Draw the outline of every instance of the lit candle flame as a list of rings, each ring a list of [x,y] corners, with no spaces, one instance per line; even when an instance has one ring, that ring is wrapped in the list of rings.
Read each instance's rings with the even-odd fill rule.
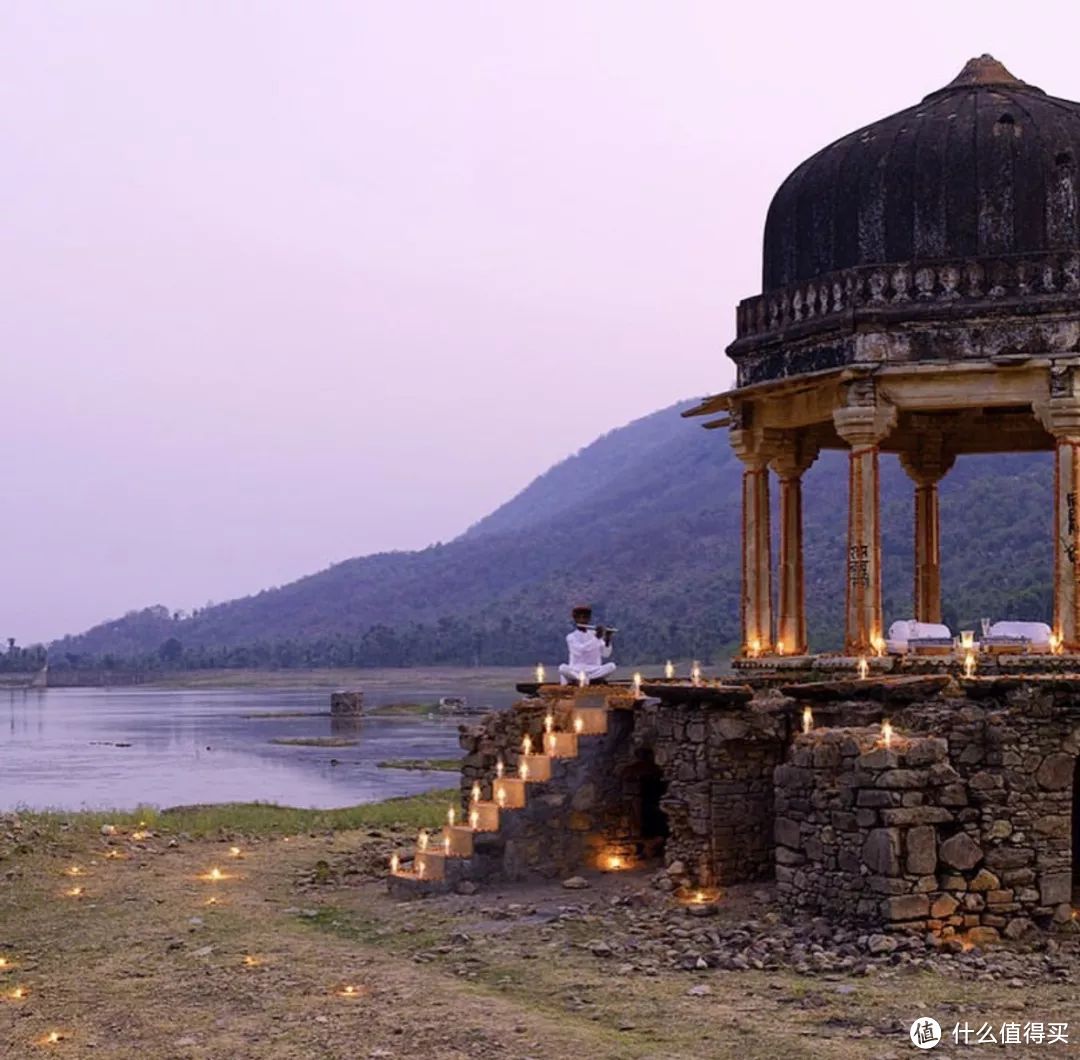
[[[0,969],[8,968],[10,965],[8,958],[0,956]]]
[[[635,694],[640,697],[642,685],[642,676],[640,672],[635,672],[633,676],[633,686]]]
[[[470,812],[469,819],[470,826],[475,832],[479,827],[479,822],[480,818],[479,811],[474,809]]]
[[[881,657],[885,655],[885,642],[880,633],[875,632],[871,636],[870,641],[872,650],[876,656]]]
[[[858,666],[859,679],[867,679],[869,672],[869,663],[865,656],[859,657]]]
[[[813,727],[813,716],[811,707],[807,706],[803,708],[802,717],[802,731],[807,734]]]
[[[777,643],[776,648],[777,654],[782,657],[785,653],[785,642],[781,639]]]
[[[235,846],[231,846],[229,850],[229,856],[233,858],[238,858],[242,857],[242,852],[240,848]]]
[[[556,738],[554,733],[548,732],[545,736],[545,745],[546,751],[549,755],[554,756],[556,745]]]
[[[496,769],[496,778],[503,778],[505,767],[501,757],[497,760]]]
[[[399,873],[400,865],[400,860],[399,856],[396,852],[391,855],[390,862],[390,871],[392,875],[396,875]]]
[[[973,651],[968,651],[965,656],[964,667],[965,678],[971,678],[975,675],[976,669],[976,657]]]
[[[761,652],[761,642],[759,638],[755,637],[750,642],[748,646],[748,655],[752,658],[757,658]]]
[[[471,791],[471,801],[476,802],[480,801],[481,797],[481,788],[478,782],[474,782]]]
[[[425,874],[425,864],[422,860],[415,863],[415,873],[418,879],[422,879]]]
[[[506,790],[500,785],[496,791],[496,802],[500,808],[505,808],[507,799]]]
[[[583,719],[580,715],[574,717],[573,723],[574,733],[580,735],[583,731],[584,723]]]
[[[338,992],[338,996],[349,998],[354,998],[362,996],[362,991],[354,985],[346,985]]]
[[[704,903],[706,899],[703,891],[699,890],[695,892],[693,900],[697,903]]]
[[[552,733],[554,729],[554,715],[549,711],[544,718],[544,728],[546,733]]]
[[[535,669],[535,679],[538,684],[543,684],[545,680],[545,669],[542,664],[538,664]]]
[[[447,818],[448,824],[451,828],[454,827],[455,822],[456,812],[454,806],[449,806],[447,813]]]
[[[893,728],[890,721],[886,719],[881,724],[881,734],[884,745],[887,749],[890,747],[893,734]]]
[[[961,648],[967,651],[972,651],[974,648],[974,630],[961,631],[960,639],[961,643]]]
[[[579,671],[578,679],[579,687],[586,687],[588,684],[588,678],[586,672],[583,670]]]
[[[427,831],[421,830],[418,835],[417,844],[418,848],[421,852],[425,852],[427,850],[429,838]]]
[[[522,743],[522,753],[529,756],[532,752],[532,740],[530,735],[526,734],[523,738]]]
[[[675,669],[671,660],[667,660],[664,671],[666,679],[670,680],[674,678],[675,674]]]
[[[13,1000],[20,1000],[24,999],[28,996],[29,992],[25,987],[20,986],[15,988],[10,992],[9,997]]]
[[[61,1032],[51,1030],[44,1040],[48,1044],[57,1044],[63,1040],[64,1036]]]
[[[111,849],[105,854],[105,858],[109,860],[115,860],[124,859],[125,855],[119,850]]]
[[[150,838],[151,832],[144,830],[137,830],[132,835],[132,839],[135,841],[143,841]]]
[[[216,867],[212,867],[208,874],[209,879],[213,881],[218,881],[224,878],[224,874]]]
[[[523,780],[528,780],[529,776],[529,767],[527,762],[523,759],[519,764],[518,770],[520,778]]]
[[[81,886],[77,886],[71,888],[65,892],[65,895],[71,897],[81,897],[85,891]]]
[[[85,875],[85,870],[76,865],[77,866],[72,866],[65,870],[65,874],[72,877],[76,877]]]
[[[262,963],[259,958],[249,955],[245,955],[242,962],[245,967],[257,967]]]
[[[624,861],[619,855],[611,855],[608,860],[608,868],[614,870],[621,870],[624,866]]]
[[[451,846],[451,840],[449,835],[445,835],[443,841],[444,854],[448,856],[450,854]]]
[[[1056,631],[1050,634],[1049,644],[1052,654],[1060,654],[1062,650],[1063,639],[1060,633]]]
[[[699,686],[701,679],[701,668],[699,663],[695,660],[692,665],[691,672],[691,678],[693,686]]]

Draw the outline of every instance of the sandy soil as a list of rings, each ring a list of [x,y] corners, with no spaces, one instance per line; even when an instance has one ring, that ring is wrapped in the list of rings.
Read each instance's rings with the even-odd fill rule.
[[[1073,1020],[1074,1042],[1080,1038],[1080,998],[1075,985],[962,981],[920,972],[805,977],[782,971],[632,973],[615,958],[594,953],[607,928],[603,909],[645,885],[631,874],[594,877],[588,891],[566,891],[556,883],[400,904],[374,879],[396,839],[386,830],[252,840],[156,836],[139,843],[72,831],[11,848],[0,855],[0,951],[12,964],[0,973],[0,1056],[14,1059],[43,1056],[135,1060],[354,1060],[358,1058],[754,1058],[882,1058],[919,1055],[908,1042],[908,1025],[916,1014],[935,1014],[940,1021]],[[1072,1055],[1068,1048],[944,1046],[929,1054],[937,1057]],[[560,911],[583,902],[599,912],[560,921]],[[719,916],[738,919],[741,899],[734,891]],[[213,883],[199,878],[216,865],[228,878]],[[53,1030],[63,1035],[57,1044],[38,1044]],[[229,857],[233,843],[242,843],[242,858]],[[29,993],[19,1001],[9,995],[20,985]],[[106,861],[109,848],[126,856]]]

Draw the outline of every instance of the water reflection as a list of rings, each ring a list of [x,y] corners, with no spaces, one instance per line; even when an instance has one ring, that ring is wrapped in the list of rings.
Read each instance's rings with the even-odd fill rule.
[[[38,691],[10,690],[0,701],[8,722],[0,730],[0,810],[24,806],[36,808],[131,807],[143,802],[160,806],[225,801],[271,801],[294,806],[334,807],[421,791],[454,783],[446,773],[378,769],[378,761],[397,758],[449,758],[458,756],[457,719],[404,716],[330,718],[327,691],[227,690],[150,691],[139,689],[61,689]],[[419,694],[404,685],[367,698],[368,708],[411,698],[432,701],[430,692]],[[275,744],[272,739],[328,737],[355,739],[356,745],[334,747]],[[506,706],[516,697],[510,688],[485,698],[494,706]]]

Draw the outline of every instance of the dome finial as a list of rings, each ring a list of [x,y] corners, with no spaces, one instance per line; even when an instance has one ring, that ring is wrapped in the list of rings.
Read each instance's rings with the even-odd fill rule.
[[[929,99],[948,92],[977,88],[1000,87],[1041,92],[1042,90],[1028,84],[1017,78],[1000,62],[987,52],[980,56],[969,60],[956,78],[944,87],[926,97]]]

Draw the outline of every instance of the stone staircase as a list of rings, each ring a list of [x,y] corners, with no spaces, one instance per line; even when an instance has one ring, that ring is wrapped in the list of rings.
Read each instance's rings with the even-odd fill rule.
[[[460,812],[456,806],[449,807],[447,824],[437,833],[421,832],[411,856],[393,858],[388,879],[390,893],[403,898],[451,891],[466,881],[520,878],[535,867],[519,837],[528,832],[541,839],[555,816],[555,830],[574,813],[575,800],[605,758],[604,745],[611,745],[612,727],[609,723],[618,706],[633,705],[633,699],[622,687],[569,689],[565,686],[541,686],[535,691],[539,699],[526,700],[511,710],[543,708],[543,730],[534,737],[527,731],[517,746],[498,756],[492,776],[472,782]],[[581,852],[602,845],[582,827]],[[618,711],[631,721],[630,710]],[[503,759],[517,759],[508,767]]]

